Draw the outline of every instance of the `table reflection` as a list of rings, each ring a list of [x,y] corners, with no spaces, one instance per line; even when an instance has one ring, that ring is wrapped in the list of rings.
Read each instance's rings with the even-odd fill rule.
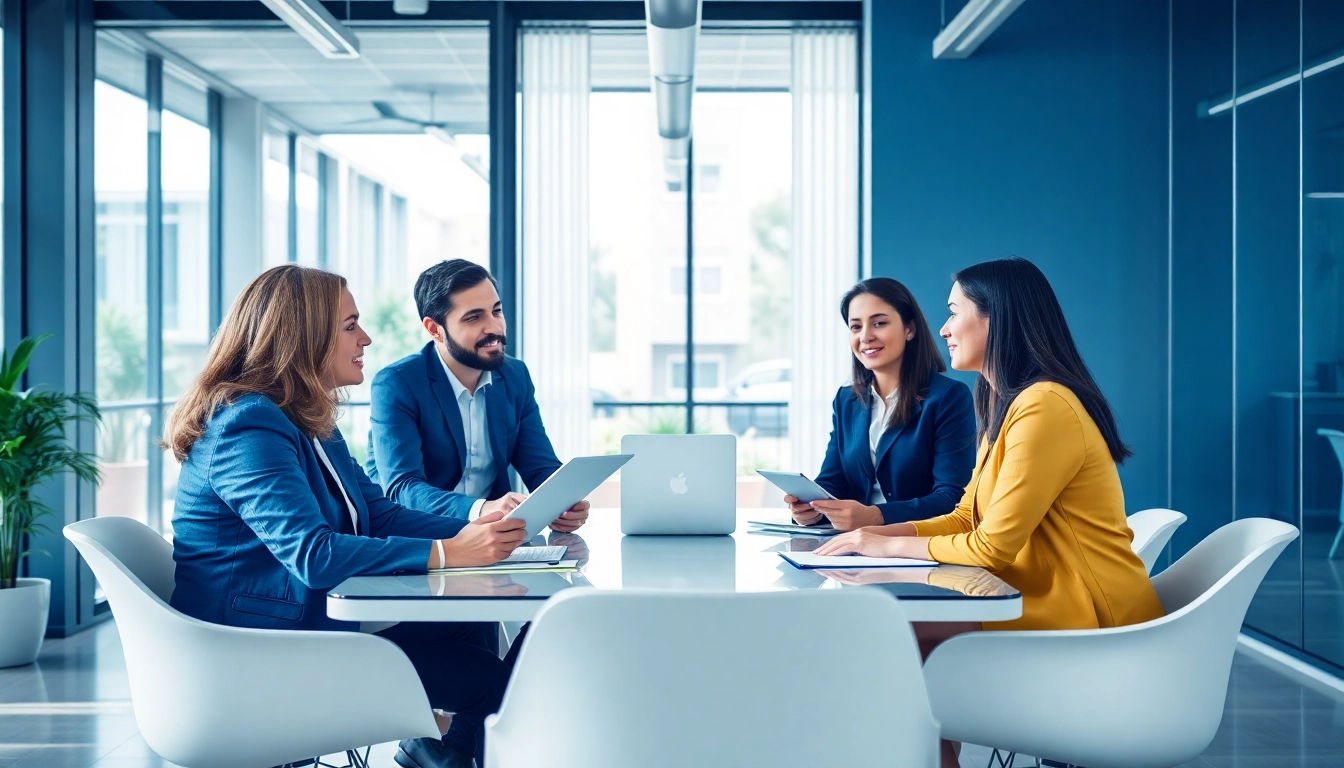
[[[620,540],[622,587],[662,590],[719,591],[735,591],[737,585],[736,574],[736,543],[731,536],[624,536]]]

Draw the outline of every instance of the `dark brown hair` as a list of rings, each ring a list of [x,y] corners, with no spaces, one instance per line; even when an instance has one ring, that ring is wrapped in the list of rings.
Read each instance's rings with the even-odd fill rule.
[[[1120,465],[1133,454],[1119,436],[1117,424],[1109,405],[1079,353],[1055,293],[1043,273],[1030,261],[1018,257],[979,263],[954,274],[953,278],[981,316],[988,318],[989,326],[984,359],[987,376],[981,375],[974,390],[980,436],[992,444],[998,437],[1010,405],[1025,389],[1038,382],[1055,382],[1071,390],[1100,430],[1113,460]]]
[[[211,345],[202,373],[183,395],[167,420],[162,444],[180,461],[185,461],[193,445],[205,433],[206,424],[218,408],[246,394],[259,393],[271,399],[306,436],[325,439],[333,433],[339,401],[327,388],[325,375],[336,352],[339,306],[346,283],[343,277],[317,269],[284,264],[265,271],[246,286],[235,301]]]
[[[914,415],[917,402],[926,398],[931,377],[946,370],[946,366],[940,354],[932,332],[912,293],[901,283],[891,278],[878,277],[860,281],[843,296],[840,307],[842,318],[847,325],[850,320],[848,311],[851,303],[856,297],[866,294],[871,295],[886,303],[896,310],[903,328],[913,330],[913,336],[907,343],[902,358],[899,375],[897,400],[888,418],[887,429],[903,424]],[[852,387],[856,395],[866,406],[871,407],[871,392],[874,382],[874,375],[855,355],[852,364]]]

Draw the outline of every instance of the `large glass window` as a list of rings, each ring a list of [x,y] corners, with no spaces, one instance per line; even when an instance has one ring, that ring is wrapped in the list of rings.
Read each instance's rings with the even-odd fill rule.
[[[262,175],[263,197],[263,263],[266,268],[292,261],[290,249],[290,170],[291,134],[273,127],[265,132],[263,142],[263,171]]]
[[[95,194],[96,392],[104,417],[97,444],[103,481],[97,493],[96,514],[130,516],[169,532],[179,465],[156,446],[167,411],[202,368],[210,339],[212,187],[212,140],[208,89],[192,75],[122,45],[117,38],[98,36],[95,94]]]
[[[98,515],[124,515],[148,522],[149,423],[152,415],[148,405],[147,229],[149,109],[144,97],[145,71],[144,58],[100,38],[98,48],[98,80],[95,85],[95,191],[96,393],[104,414],[97,448],[103,480],[96,497]]]
[[[788,406],[794,400],[792,303],[793,180],[798,154],[794,132],[792,34],[787,31],[708,31],[702,35],[693,118],[693,184],[685,184],[686,165],[668,167],[657,131],[653,98],[647,89],[647,41],[642,31],[591,30],[591,92],[587,114],[589,226],[588,321],[591,452],[614,452],[625,433],[727,432],[738,436],[738,504],[753,507],[776,501],[753,470],[794,466]],[[819,260],[841,259],[857,273],[857,248],[812,253]],[[619,503],[615,480],[594,496],[596,504]],[[849,226],[856,241],[858,226],[856,210],[832,223],[837,232]],[[857,148],[852,156],[836,152],[835,163],[857,167]],[[857,57],[841,66],[857,67]]]
[[[297,144],[297,166],[295,171],[296,259],[299,264],[315,266],[324,262],[320,252],[322,242],[321,221],[320,170],[323,158],[317,149],[306,140]]]

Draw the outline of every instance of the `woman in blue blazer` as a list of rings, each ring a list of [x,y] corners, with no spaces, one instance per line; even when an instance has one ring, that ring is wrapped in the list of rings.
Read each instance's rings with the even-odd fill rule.
[[[474,523],[408,509],[386,499],[352,458],[335,423],[341,388],[362,383],[363,350],[372,342],[359,325],[356,305],[342,277],[290,264],[263,272],[242,291],[213,342],[203,371],[172,412],[163,440],[182,464],[173,519],[175,574],[174,608],[203,621],[243,627],[304,630],[360,630],[359,626],[326,617],[326,592],[350,576],[425,572],[438,567],[486,565],[506,557],[525,537],[521,520],[504,520],[500,512],[480,516]],[[400,624],[378,633],[401,647],[418,671],[432,707],[456,713],[440,719],[444,738],[402,741],[395,760],[406,768],[469,767],[473,756],[483,764],[483,720],[500,705],[513,658],[499,659],[495,624]]]
[[[833,403],[833,430],[817,483],[837,499],[806,504],[786,495],[795,520],[801,524],[819,524],[823,517],[842,530],[930,518],[950,512],[960,499],[972,473],[976,455],[976,427],[972,395],[965,385],[942,375],[946,368],[925,318],[909,289],[894,279],[879,277],[857,283],[841,300],[841,316],[849,325],[853,362],[852,385],[839,389]]]

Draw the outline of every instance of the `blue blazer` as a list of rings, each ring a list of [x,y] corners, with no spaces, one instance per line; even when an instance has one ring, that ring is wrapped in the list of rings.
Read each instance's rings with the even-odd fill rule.
[[[886,524],[926,519],[951,512],[961,498],[973,472],[976,455],[976,425],[972,395],[965,385],[939,373],[932,375],[925,397],[917,402],[914,415],[906,423],[884,432],[877,445],[875,470],[869,443],[870,411],[849,386],[839,389],[833,403],[833,430],[817,483],[837,498],[867,503],[875,477],[888,502],[878,505]]]
[[[466,523],[409,509],[387,500],[353,460],[338,430],[322,445],[358,512],[359,535],[341,534],[342,519],[348,528],[349,514],[344,499],[333,496],[312,442],[265,396],[251,393],[216,411],[181,467],[173,519],[175,587],[170,605],[187,615],[213,623],[252,628],[321,630],[358,629],[358,625],[326,617],[326,591],[352,576],[426,572],[432,539],[453,537]]]
[[[476,498],[453,492],[462,477],[466,452],[465,432],[458,403],[434,344],[430,342],[419,352],[386,366],[373,379],[371,391],[371,422],[366,467],[369,476],[382,485],[389,498],[408,507],[466,520]],[[508,356],[503,365],[492,373],[492,384],[485,388],[487,426],[496,474],[488,498],[498,498],[511,490],[508,468],[512,465],[528,488],[535,489],[561,466],[543,427],[532,381],[524,362]]]

